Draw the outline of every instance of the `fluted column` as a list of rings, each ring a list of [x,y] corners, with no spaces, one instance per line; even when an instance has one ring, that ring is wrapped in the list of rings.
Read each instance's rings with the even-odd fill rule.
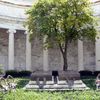
[[[25,35],[26,33],[26,70],[32,71],[31,70],[31,42],[29,40],[29,34],[26,30]]]
[[[13,70],[14,68],[14,33],[16,33],[16,30],[14,29],[10,29],[8,30],[9,36],[9,46],[8,53],[9,51],[8,56],[8,70]]]
[[[78,41],[78,69],[79,71],[84,70],[83,59],[83,41],[79,40]]]
[[[46,48],[43,48],[43,69],[44,71],[48,71],[49,70],[48,67],[48,48],[44,47]],[[47,36],[44,36],[43,41],[44,44],[46,41]]]

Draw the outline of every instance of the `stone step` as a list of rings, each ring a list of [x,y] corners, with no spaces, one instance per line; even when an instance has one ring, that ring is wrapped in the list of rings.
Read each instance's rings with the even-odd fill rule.
[[[41,86],[35,85],[29,85],[25,86],[28,88],[32,88],[36,89],[34,88],[39,89],[41,87],[42,88],[43,87],[45,89],[50,89],[48,88],[53,89],[53,88],[57,89],[70,88],[74,89],[79,88],[86,88],[86,86],[84,85],[75,85],[71,86],[65,85],[58,85],[54,84],[56,85],[43,85],[45,86],[39,85]]]
[[[58,89],[69,88],[69,86],[67,85],[60,85],[54,84],[56,85],[46,85],[42,88],[47,89]]]
[[[32,85],[36,85],[38,83],[35,81],[29,81],[29,83],[27,84]]]
[[[40,90],[44,89],[42,90],[85,90],[89,89],[81,80],[77,80],[72,83],[74,84],[68,84],[71,82],[68,83],[67,81],[64,80],[60,81],[59,80],[58,84],[54,84],[54,82],[52,81],[46,81],[45,85],[43,81],[38,82],[41,84],[37,84],[37,82],[35,81],[31,81],[23,88],[28,90],[32,89],[34,90],[35,89]]]
[[[46,81],[46,85],[53,85],[55,83],[52,81]]]
[[[48,81],[45,83],[45,82],[41,81],[38,82],[41,84],[46,83],[45,84],[50,85],[51,84],[52,85],[55,83],[52,81]],[[69,83],[66,81],[58,81],[58,83],[56,84],[61,85],[65,85]],[[73,84],[82,84],[83,82],[79,80],[75,81],[74,80]],[[35,81],[29,81],[28,85],[29,84],[31,85],[35,84],[33,85],[39,84]]]
[[[29,89],[39,89],[39,86],[37,85],[31,85],[27,84],[24,88]]]
[[[77,80],[73,82],[75,83],[73,84],[83,84],[82,80]]]
[[[68,84],[66,80],[61,80],[63,81],[58,81],[58,85],[61,85]]]

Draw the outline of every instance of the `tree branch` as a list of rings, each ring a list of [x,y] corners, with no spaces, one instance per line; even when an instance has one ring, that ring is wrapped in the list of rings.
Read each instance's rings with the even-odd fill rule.
[[[62,48],[61,43],[58,43],[59,45],[60,50],[62,54],[63,55],[64,55],[63,46]]]

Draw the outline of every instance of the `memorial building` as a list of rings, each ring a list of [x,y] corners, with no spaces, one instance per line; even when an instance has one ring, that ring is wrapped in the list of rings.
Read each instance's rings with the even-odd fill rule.
[[[25,14],[27,9],[29,9],[34,2],[31,2],[34,0],[0,0],[0,66],[3,66],[3,69],[6,70],[25,70],[34,71],[39,70],[46,71],[59,70],[59,71],[63,70],[63,61],[59,48],[55,46],[54,48],[50,48],[47,50],[43,49],[43,40],[38,38],[33,39],[33,40],[30,44],[29,39],[29,34],[27,30],[23,25],[27,18],[27,15]],[[72,42],[73,43],[68,44],[68,70],[80,71],[81,70],[100,71],[100,39],[97,39],[96,42],[93,42],[89,40],[80,41],[80,40]],[[100,17],[100,1],[95,1],[97,2],[93,3],[92,7],[94,11],[94,15]],[[100,30],[100,25],[97,28],[99,32]]]

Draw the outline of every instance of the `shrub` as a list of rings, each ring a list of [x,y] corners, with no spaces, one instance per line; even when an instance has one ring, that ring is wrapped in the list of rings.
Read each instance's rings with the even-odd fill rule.
[[[92,74],[93,76],[92,71],[85,70],[83,71],[79,71],[81,77],[82,76],[92,76]]]
[[[11,70],[7,70],[5,73],[5,77],[8,77],[6,76],[11,75],[13,77],[29,77],[31,73],[30,71],[24,71],[26,70],[21,71]]]
[[[22,77],[26,77],[31,75],[31,72],[30,71],[22,70],[24,71],[19,71],[19,76]]]
[[[19,72],[15,70],[7,70],[5,73],[5,77],[8,77],[6,76],[10,75],[14,77],[18,77]]]
[[[0,64],[0,74],[4,74],[3,66],[4,65]]]
[[[95,71],[94,74],[94,76],[97,76],[100,72],[100,71]]]

